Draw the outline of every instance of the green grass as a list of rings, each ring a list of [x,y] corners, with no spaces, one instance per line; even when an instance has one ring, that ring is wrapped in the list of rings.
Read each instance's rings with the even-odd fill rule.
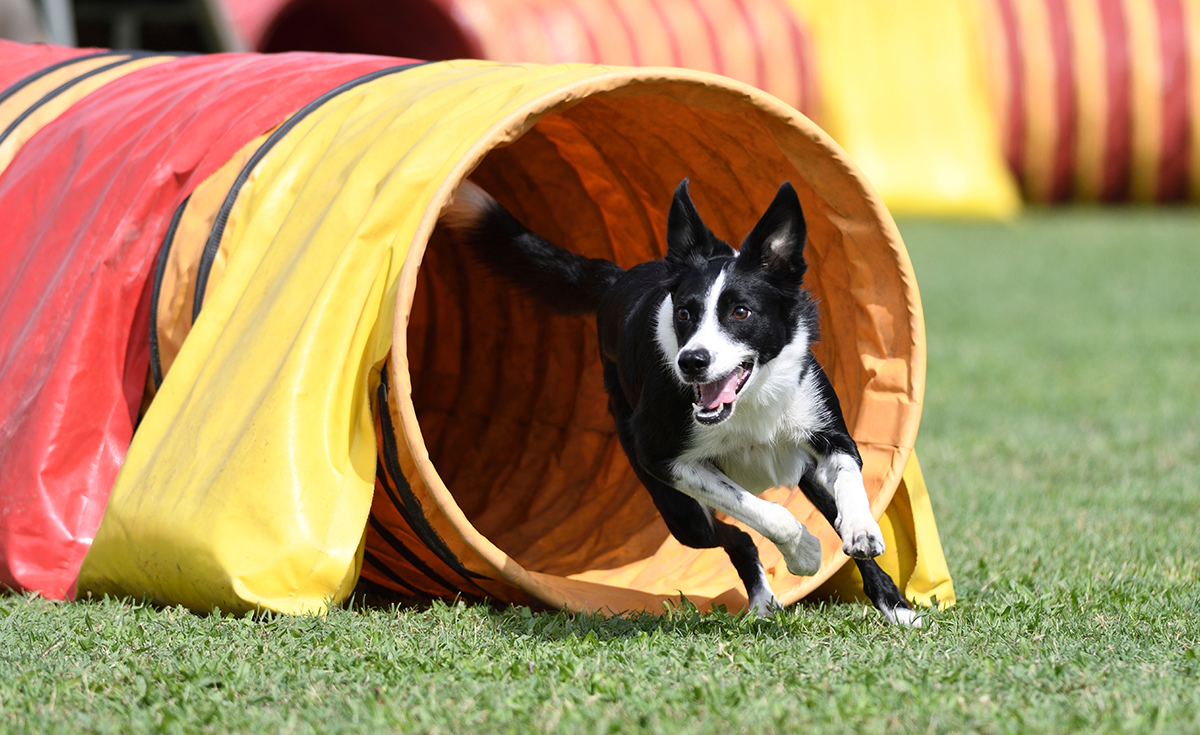
[[[928,392],[919,450],[960,602],[922,631],[890,629],[862,605],[799,606],[766,621],[692,613],[613,619],[439,604],[427,609],[341,609],[326,618],[233,619],[112,601],[65,605],[19,596],[0,598],[0,732],[206,731],[277,732],[933,732],[1200,732],[1200,287],[1200,212],[1189,210],[1085,210],[1028,214],[1016,224],[902,222],[922,290],[929,335]]]

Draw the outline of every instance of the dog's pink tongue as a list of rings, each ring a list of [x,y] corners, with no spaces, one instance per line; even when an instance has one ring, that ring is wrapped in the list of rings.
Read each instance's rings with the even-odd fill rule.
[[[726,403],[731,403],[736,399],[737,383],[742,371],[735,370],[732,374],[721,380],[699,385],[701,396],[701,404],[708,409],[715,409]]]

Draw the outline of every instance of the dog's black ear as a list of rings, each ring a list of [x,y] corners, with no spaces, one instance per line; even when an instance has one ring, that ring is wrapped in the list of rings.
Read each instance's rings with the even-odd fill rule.
[[[802,281],[806,268],[803,253],[807,233],[805,220],[799,200],[790,182],[785,182],[780,187],[774,199],[753,229],[743,241],[738,259],[739,268],[763,268],[774,275],[793,279],[798,283]]]
[[[667,229],[667,251],[665,259],[669,264],[678,265],[692,264],[699,265],[712,258],[720,256],[732,256],[736,254],[729,245],[715,236],[703,222],[690,197],[687,178],[677,186],[668,216]]]
[[[685,177],[676,188],[667,221],[667,251],[665,260],[674,264],[682,265],[694,258],[707,230],[690,197],[688,189],[689,180]]]

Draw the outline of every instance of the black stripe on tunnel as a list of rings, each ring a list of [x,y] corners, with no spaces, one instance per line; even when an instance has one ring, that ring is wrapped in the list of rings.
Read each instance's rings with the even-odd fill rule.
[[[218,212],[198,265],[192,315],[193,324],[201,312],[208,279],[219,248],[220,241],[232,209],[242,188],[248,180],[254,169],[276,144],[305,118],[333,98],[353,88],[376,79],[430,63],[422,61],[378,70],[346,82],[324,93],[300,109],[270,135],[247,162],[232,185]]]
[[[0,103],[2,103],[29,85],[41,78],[53,72],[71,65],[77,63],[101,57],[112,56],[128,56],[130,52],[122,52],[105,51],[97,53],[88,54],[67,59],[48,66],[17,81],[0,93]]]
[[[404,580],[403,577],[396,573],[384,564],[368,551],[364,551],[364,562],[387,577],[394,582],[408,590],[415,596],[419,597],[428,594],[417,589]]]
[[[430,567],[422,560],[376,518],[372,515],[369,520],[370,524],[388,545],[429,579],[445,589],[450,595],[462,594],[460,588],[447,580]],[[400,575],[388,568],[388,576],[399,581]],[[377,568],[384,569],[377,562]],[[392,574],[397,574],[393,578]]]
[[[156,262],[152,291],[150,327],[151,371],[156,390],[161,387],[164,377],[162,369],[158,331],[158,311],[161,294],[161,287],[173,242],[180,221],[192,194],[188,195],[176,209],[163,240]]]
[[[383,445],[381,455],[386,473],[393,481],[382,483],[393,504],[412,529],[421,539],[443,562],[466,580],[479,579],[488,579],[488,577],[468,570],[449,548],[428,522],[399,465],[395,436],[387,401],[388,397],[387,371],[384,371],[377,395],[377,403],[382,429]],[[482,592],[486,592],[473,583]]]
[[[40,108],[77,84],[93,76],[140,59],[157,56],[180,56],[180,54],[149,52],[129,52],[127,57],[106,65],[96,68],[72,78],[46,94],[35,103],[26,108],[0,135],[0,144],[10,135],[30,116]]]

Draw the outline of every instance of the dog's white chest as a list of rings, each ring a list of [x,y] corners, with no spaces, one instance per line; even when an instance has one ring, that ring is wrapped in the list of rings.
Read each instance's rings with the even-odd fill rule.
[[[772,401],[745,401],[727,422],[710,428],[696,428],[689,448],[680,459],[686,462],[711,462],[741,487],[757,495],[772,487],[795,486],[813,461],[809,437],[824,426],[827,417],[816,400],[816,391],[806,386]]]
[[[716,459],[717,466],[732,480],[745,489],[757,495],[772,487],[796,485],[811,462],[807,454],[798,446],[785,441],[767,445],[749,445],[733,448]]]

